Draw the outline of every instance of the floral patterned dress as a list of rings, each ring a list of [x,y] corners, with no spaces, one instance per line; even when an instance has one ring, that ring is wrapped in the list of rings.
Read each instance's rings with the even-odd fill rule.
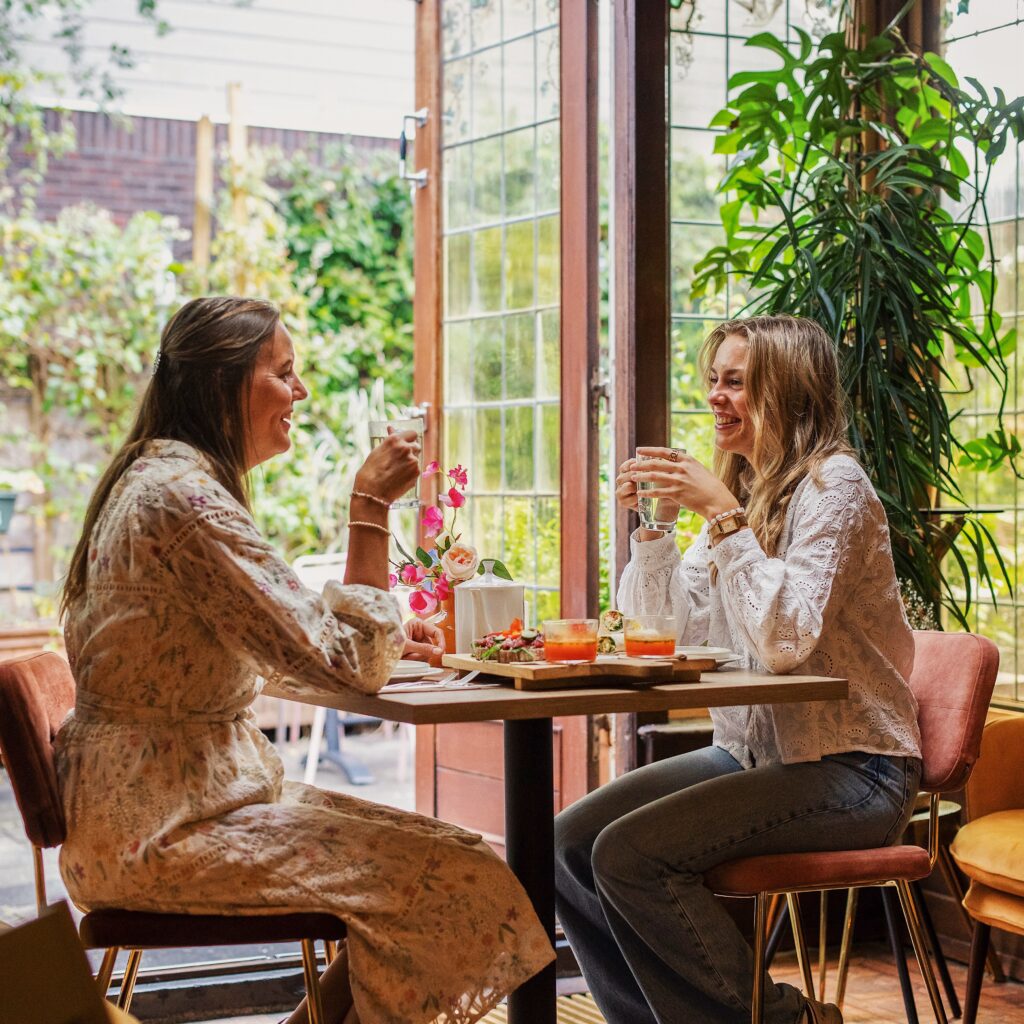
[[[215,479],[206,458],[186,443],[154,440],[114,488],[93,531],[86,594],[67,618],[66,642],[77,684],[76,706],[57,737],[57,764],[68,828],[60,864],[69,894],[83,908],[115,907],[170,912],[253,914],[328,911],[346,920],[354,1001],[362,1024],[416,1024],[477,1021],[506,994],[554,958],[550,944],[516,878],[479,837],[443,822],[283,780],[282,762],[254,723],[249,707],[259,690],[258,677],[336,691],[348,687],[374,693],[385,683],[403,648],[404,636],[394,598],[372,587],[328,584],[323,596],[306,589],[258,532],[250,516]]]

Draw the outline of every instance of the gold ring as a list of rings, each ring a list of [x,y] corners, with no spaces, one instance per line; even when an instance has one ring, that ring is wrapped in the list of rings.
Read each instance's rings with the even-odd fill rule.
[[[678,461],[680,454],[678,450],[673,448],[671,451],[670,459],[674,462]]]

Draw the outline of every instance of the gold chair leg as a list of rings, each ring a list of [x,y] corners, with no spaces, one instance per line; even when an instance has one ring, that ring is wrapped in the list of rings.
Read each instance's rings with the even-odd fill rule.
[[[325,940],[325,964],[329,966],[337,957],[338,947],[337,942],[330,940]]]
[[[815,992],[810,963],[801,922],[798,895],[794,893],[787,893],[786,898],[789,911],[791,927],[794,935],[798,963],[804,983],[806,997],[810,999],[815,999]]]
[[[37,914],[41,915],[47,909],[47,901],[43,855],[43,850],[34,844],[32,846],[33,856],[34,878],[37,907]]]
[[[111,947],[105,950],[96,978],[96,982],[102,996],[106,998],[117,957],[119,951],[119,947]]]
[[[759,893],[755,898],[753,985],[751,1018],[752,1024],[762,1024],[764,1011],[765,966],[767,939],[769,927],[769,899],[766,893]]]
[[[139,968],[142,957],[142,950],[132,949],[129,953],[124,975],[117,1001],[117,1007],[127,1012],[129,1011]]]
[[[847,902],[838,964],[837,969],[835,1003],[842,1011],[848,974],[850,952],[852,941],[852,934],[857,907],[859,892],[858,888],[849,888],[847,895]]]
[[[302,940],[302,949],[303,965],[309,1024],[325,1024],[317,963],[315,940]]]
[[[828,890],[821,890],[820,895],[819,925],[818,964],[818,999],[825,1002],[825,993],[827,970],[827,947],[826,943],[827,929]]]
[[[909,883],[905,881],[897,881],[896,886],[918,963],[925,982],[937,1024],[948,1024],[948,1020],[934,975],[917,908]]]

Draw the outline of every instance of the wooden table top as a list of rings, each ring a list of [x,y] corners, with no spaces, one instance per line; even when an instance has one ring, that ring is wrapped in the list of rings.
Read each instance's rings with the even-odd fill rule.
[[[532,691],[521,691],[505,686],[457,689],[406,690],[369,695],[350,690],[333,693],[269,685],[262,691],[267,695],[373,717],[419,725],[496,720],[511,720],[609,713],[623,713],[726,706],[847,699],[848,685],[845,679],[804,675],[775,675],[737,670],[722,669],[702,674],[700,682],[617,688],[610,686],[584,689]],[[488,681],[482,674],[477,681]]]

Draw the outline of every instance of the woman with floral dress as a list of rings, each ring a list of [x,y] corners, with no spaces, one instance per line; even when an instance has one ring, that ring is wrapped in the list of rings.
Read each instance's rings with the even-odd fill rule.
[[[168,323],[136,423],[95,490],[64,590],[66,646],[77,684],[76,705],[57,738],[58,769],[68,829],[60,864],[69,893],[80,907],[249,915],[324,910],[346,920],[346,949],[325,972],[322,983],[327,1020],[349,1024],[439,1024],[475,1021],[554,957],[550,944],[516,878],[480,838],[447,823],[284,780],[281,762],[252,719],[259,678],[335,691],[350,687],[370,694],[382,688],[400,656],[424,657],[436,651],[437,631],[418,623],[405,630],[388,587],[387,506],[407,490],[419,469],[415,434],[393,434],[373,450],[355,477],[349,523],[352,533],[344,583],[328,583],[322,596],[306,588],[254,526],[244,480],[249,470],[289,448],[293,406],[308,394],[297,373],[293,343],[272,304],[240,298],[204,298],[188,302]],[[288,1020],[306,1021],[303,1003]]]

